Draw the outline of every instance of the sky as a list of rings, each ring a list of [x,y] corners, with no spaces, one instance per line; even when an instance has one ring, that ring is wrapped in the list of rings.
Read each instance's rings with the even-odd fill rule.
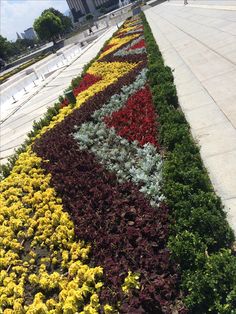
[[[0,0],[0,34],[5,37],[9,40],[15,41],[17,36],[16,37],[16,32],[21,33],[28,28],[33,26],[34,21],[41,13],[45,9],[52,7],[64,13],[69,10],[66,0]]]

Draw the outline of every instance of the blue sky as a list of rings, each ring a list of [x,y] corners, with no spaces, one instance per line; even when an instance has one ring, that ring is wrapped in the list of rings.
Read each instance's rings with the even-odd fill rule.
[[[1,19],[0,24],[0,34],[5,37],[9,40],[16,40],[16,32],[22,33],[26,29],[32,26],[35,18],[39,16],[43,10],[48,8],[53,7],[63,13],[69,9],[66,0],[0,0],[0,17]]]

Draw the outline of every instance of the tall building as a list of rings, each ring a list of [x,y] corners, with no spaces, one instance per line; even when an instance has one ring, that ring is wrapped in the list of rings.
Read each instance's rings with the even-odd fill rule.
[[[37,36],[33,28],[34,27],[31,27],[27,29],[24,31],[24,37],[22,38],[29,39],[33,40],[37,38]]]
[[[18,39],[22,39],[22,37],[18,34],[20,33],[16,32],[17,38]]]
[[[104,7],[108,8],[110,7],[118,4],[119,0],[66,0],[73,16],[75,22],[79,20],[82,17],[87,15],[88,14],[99,15],[100,13],[99,8],[103,6]]]
[[[71,11],[74,9],[75,11],[80,12],[81,15],[85,15],[91,13],[93,13],[96,9],[96,7],[94,5],[94,1],[92,0],[87,1],[85,0],[67,0],[68,5]]]

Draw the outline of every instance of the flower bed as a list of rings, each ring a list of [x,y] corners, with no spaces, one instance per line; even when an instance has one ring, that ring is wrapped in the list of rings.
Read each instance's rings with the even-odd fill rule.
[[[197,153],[192,157],[188,152],[189,143],[172,161],[172,148],[181,138],[181,132],[175,137],[171,120],[186,123],[183,117],[175,118],[171,110],[161,108],[156,113],[155,108],[170,101],[176,103],[171,73],[164,70],[161,57],[157,60],[151,47],[155,47],[146,24],[136,17],[126,22],[101,51],[100,55],[87,69],[82,78],[73,81],[73,89],[77,103],[73,106],[64,100],[49,112],[50,118],[37,124],[26,149],[19,157],[10,173],[1,183],[0,244],[0,307],[4,313],[121,313],[187,313],[187,307],[182,303],[181,281],[179,263],[182,268],[182,289],[187,296],[186,303],[190,311],[208,306],[193,295],[192,288],[196,282],[192,278],[203,273],[209,274],[210,261],[216,265],[228,261],[230,266],[223,274],[228,275],[229,270],[234,272],[232,256],[229,251],[222,251],[222,259],[216,252],[221,247],[230,245],[232,238],[228,225],[222,221],[218,231],[210,233],[204,230],[219,218],[224,219],[223,211],[215,208],[216,217],[206,216],[200,205],[205,201],[197,194],[192,202],[207,220],[198,227],[197,212],[191,226],[191,217],[187,217],[183,224],[182,215],[188,213],[184,200],[180,211],[177,198],[172,198],[175,191],[181,201],[180,188],[173,191],[171,184],[177,182],[178,176],[193,186],[193,191],[205,187],[209,189],[209,207],[214,203],[216,208],[219,202],[212,192],[194,144],[190,149]],[[183,179],[178,172],[181,167],[178,155],[184,158],[187,173]],[[234,294],[228,285],[222,289],[230,295],[229,305]],[[195,172],[186,165],[186,160],[199,166]],[[165,162],[162,154],[167,148],[171,153]],[[205,251],[214,253],[207,259]],[[170,222],[172,235],[169,239]],[[155,82],[161,75],[162,81]],[[206,239],[202,240],[205,231]],[[199,188],[194,180],[198,180]],[[154,96],[153,101],[150,85]],[[219,306],[225,306],[222,301]]]

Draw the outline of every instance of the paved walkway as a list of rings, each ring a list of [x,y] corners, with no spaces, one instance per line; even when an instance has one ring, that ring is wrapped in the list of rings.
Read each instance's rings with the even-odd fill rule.
[[[228,220],[236,233],[236,1],[217,1],[218,8],[214,8],[216,1],[190,1],[186,7],[179,1],[171,1],[148,8],[145,13],[166,63],[174,70],[175,81],[181,106],[191,127],[192,133],[201,148],[201,155],[216,191],[221,197],[228,213]],[[230,10],[225,9],[228,3]],[[221,10],[219,5],[223,5]]]
[[[53,105],[58,99],[59,95],[63,95],[63,91],[70,85],[72,78],[77,76],[81,73],[83,68],[91,59],[95,57],[104,44],[112,35],[116,31],[117,27],[113,26],[96,40],[84,49],[82,55],[73,60],[70,64],[55,72],[40,85],[36,87],[15,104],[15,112],[5,121],[0,126],[1,129],[0,134],[0,159],[1,165],[7,161],[7,157],[11,156],[16,148],[20,146],[24,141],[28,132],[31,131],[34,120],[39,120],[47,110],[47,108]]]

